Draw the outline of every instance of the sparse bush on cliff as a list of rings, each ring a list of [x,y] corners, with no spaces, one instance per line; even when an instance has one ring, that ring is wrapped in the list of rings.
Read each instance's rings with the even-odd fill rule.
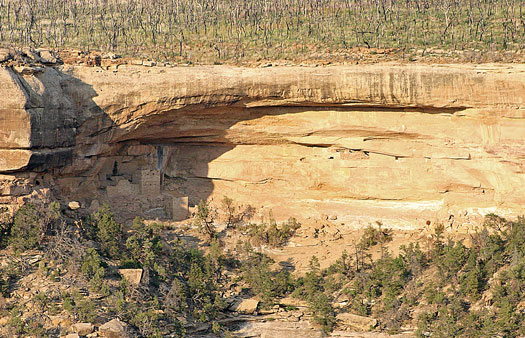
[[[313,256],[309,264],[309,270],[304,277],[298,279],[298,286],[295,290],[292,295],[298,297],[307,301],[312,312],[314,321],[321,326],[325,333],[331,332],[336,323],[335,316],[335,312],[332,306],[332,300],[329,295],[325,292],[325,280],[323,277],[318,258]]]
[[[13,219],[7,207],[0,207],[0,248],[2,248],[6,246],[10,229],[11,228]]]
[[[379,319],[379,328],[395,332],[410,319],[410,309],[426,303],[434,310],[419,314],[417,334],[421,337],[482,337],[493,336],[516,337],[524,333],[525,316],[519,307],[524,303],[525,279],[525,255],[523,250],[525,246],[525,219],[520,217],[515,221],[508,221],[500,217],[489,215],[483,228],[471,236],[472,244],[469,248],[461,242],[445,238],[443,225],[436,226],[428,251],[424,251],[416,244],[403,245],[396,258],[384,249],[380,259],[374,260],[355,271],[349,268],[359,260],[357,256],[349,263],[347,252],[327,270],[318,272],[314,265],[301,282],[301,286],[293,293],[302,297],[315,292],[306,290],[322,290],[338,293],[332,285],[346,285],[345,294],[349,296],[348,310],[363,315],[371,315]],[[365,252],[369,250],[369,245],[377,245],[380,241],[373,241],[375,231],[368,229],[360,241]],[[338,274],[339,278],[334,284],[334,274]],[[490,305],[490,312],[482,305]]]
[[[92,290],[107,295],[108,289],[104,282],[105,272],[105,265],[102,261],[100,256],[97,251],[93,248],[87,248],[81,262],[81,270],[90,283]]]
[[[279,226],[273,217],[270,215],[269,222],[265,222],[263,218],[259,224],[253,223],[246,225],[248,235],[251,237],[251,242],[255,245],[267,245],[273,247],[277,247],[282,246],[287,243],[290,238],[294,235],[296,230],[300,228],[301,224],[294,218],[290,218]]]
[[[93,217],[95,225],[96,237],[101,249],[102,253],[111,258],[120,258],[121,256],[123,244],[123,233],[122,226],[115,221],[113,214],[110,209],[109,205],[105,204],[98,211],[94,213]]]
[[[161,263],[161,253],[163,248],[163,244],[160,235],[160,227],[157,223],[149,224],[144,224],[143,220],[139,218],[135,218],[132,227],[132,234],[127,238],[125,243],[127,263],[143,268],[146,268],[165,278],[166,272]]]
[[[213,249],[215,241],[212,240],[210,253],[206,255],[199,251],[194,249],[187,249],[181,243],[177,243],[174,247],[174,251],[172,255],[171,270],[175,277],[172,281],[170,289],[165,300],[165,305],[167,312],[175,314],[181,311],[191,317],[199,320],[203,322],[215,319],[219,312],[225,308],[225,304],[222,298],[222,293],[219,285],[222,278],[222,271],[224,267],[222,265],[222,253]]]
[[[64,310],[75,316],[79,320],[85,322],[91,322],[95,319],[96,315],[96,310],[95,305],[93,300],[85,297],[81,293],[76,290],[64,293],[61,296]]]
[[[210,240],[216,236],[215,225],[214,223],[217,216],[217,210],[207,201],[201,200],[197,206],[197,211],[194,217],[193,222],[199,229],[203,233],[207,236]]]
[[[13,226],[18,228],[44,220],[37,231],[28,233],[31,241],[19,246],[18,250],[42,247],[46,250],[39,263],[39,274],[56,282],[66,277],[72,283],[71,292],[51,294],[41,293],[31,301],[40,313],[55,314],[65,311],[79,321],[91,321],[100,316],[118,316],[132,327],[139,336],[158,337],[174,334],[183,337],[185,329],[181,321],[196,323],[216,323],[208,329],[216,334],[224,328],[217,323],[225,313],[227,305],[225,297],[234,290],[233,285],[241,286],[240,297],[256,297],[262,301],[262,309],[277,303],[281,297],[292,296],[306,301],[314,322],[327,333],[337,326],[336,313],[347,311],[379,319],[376,329],[396,333],[405,325],[417,325],[419,337],[480,337],[497,336],[513,338],[525,334],[525,315],[523,311],[525,288],[525,217],[510,221],[494,215],[487,216],[484,226],[469,238],[471,243],[445,237],[443,225],[437,226],[425,251],[416,243],[402,245],[397,256],[388,251],[386,245],[393,234],[380,226],[366,229],[361,239],[353,243],[332,266],[322,270],[319,260],[314,256],[305,275],[297,278],[290,272],[288,263],[279,267],[262,251],[256,253],[249,240],[273,247],[285,244],[299,226],[294,219],[279,225],[273,220],[255,225],[244,225],[231,232],[237,236],[251,236],[236,248],[234,253],[223,249],[222,236],[211,236],[204,250],[188,247],[184,241],[176,238],[168,240],[159,226],[136,218],[128,235],[124,233],[106,206],[93,216],[94,235],[85,237],[62,232],[57,224],[65,225],[57,205],[39,209],[29,205],[16,215]],[[43,314],[35,314],[22,320],[21,313],[27,309],[14,307],[9,322],[10,334],[44,336],[52,331],[45,329]],[[0,291],[7,297],[31,268],[22,256],[13,255],[8,265],[0,266]],[[78,244],[78,253],[70,261],[58,258],[48,248],[60,236],[75,240],[66,245]],[[128,266],[143,269],[142,281],[137,286],[122,278],[118,286],[114,282],[118,277],[116,267]],[[9,240],[15,248],[21,238],[13,233]],[[200,215],[212,225],[214,220],[204,210]],[[102,243],[113,234],[116,240]],[[97,297],[84,296],[88,290]],[[336,310],[333,302],[341,302]],[[420,313],[413,319],[412,313]]]
[[[362,236],[359,244],[362,248],[367,249],[373,246],[379,244],[381,247],[381,252],[383,257],[384,253],[384,248],[386,244],[392,240],[392,230],[387,228],[384,229],[381,222],[376,222],[377,228],[369,226],[366,227]]]
[[[273,305],[276,300],[289,294],[295,289],[296,280],[287,270],[283,269],[276,271],[272,270],[270,266],[274,261],[266,255],[252,251],[250,251],[247,257],[242,263],[241,267],[243,280],[248,283],[254,295],[258,295],[266,305]]]
[[[44,240],[55,223],[60,217],[60,204],[53,202],[46,207],[40,204],[26,204],[19,209],[15,214],[13,223],[10,230],[9,244],[13,247],[15,251],[21,252],[30,249],[40,248],[44,244]]]
[[[332,305],[332,301],[329,296],[322,292],[319,292],[308,299],[309,307],[313,314],[313,318],[316,323],[321,326],[324,333],[327,334],[332,331],[336,324],[336,320],[335,313],[334,309]]]
[[[221,207],[222,211],[226,214],[226,223],[227,227],[231,228],[235,228],[240,225],[249,220],[253,217],[255,213],[255,209],[249,205],[245,206],[241,205],[238,205],[230,198],[225,195],[221,201]]]

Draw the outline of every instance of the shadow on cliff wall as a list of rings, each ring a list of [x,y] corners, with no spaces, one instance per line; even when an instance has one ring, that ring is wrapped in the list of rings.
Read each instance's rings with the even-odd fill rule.
[[[24,75],[13,71],[15,77],[27,97],[26,109],[30,116],[31,132],[30,136],[31,148],[34,153],[31,159],[28,169],[36,172],[47,171],[72,164],[76,152],[79,129],[97,130],[97,134],[107,130],[111,130],[116,126],[102,109],[92,99],[99,95],[90,85],[73,76],[71,72],[63,71],[56,67],[45,67],[43,71],[37,71],[32,74]],[[83,144],[82,147],[89,147],[91,144]]]
[[[165,207],[165,202],[158,196],[146,196],[143,201],[152,201],[150,205],[143,205],[136,194],[140,188],[120,196],[109,196],[108,185],[114,188],[123,177],[118,169],[128,166],[127,146],[144,144],[155,146],[156,150],[143,156],[150,159],[161,156],[163,148],[173,144],[169,139],[176,135],[168,135],[167,140],[161,139],[156,141],[144,140],[139,136],[115,141],[115,135],[126,135],[127,131],[121,129],[112,119],[94,100],[98,95],[91,85],[82,81],[71,72],[65,71],[58,67],[46,67],[42,70],[23,74],[13,70],[12,75],[27,97],[26,109],[29,113],[31,129],[30,139],[32,154],[28,165],[23,171],[36,173],[31,183],[34,189],[49,188],[54,196],[66,203],[73,200],[81,201],[83,212],[94,211],[93,206],[109,203],[117,216],[126,221],[140,215],[146,219],[157,219],[158,215],[149,216],[144,208]],[[178,177],[178,179],[187,180],[195,186],[187,196],[190,200],[190,204],[195,204],[202,199],[207,199],[213,190],[213,182],[207,178],[207,163],[228,150],[222,147],[220,152],[208,152],[211,156],[197,161],[197,171],[202,173],[202,177],[195,181],[195,177]],[[161,179],[164,172],[160,158],[153,161],[142,160],[130,167],[139,170],[161,170]],[[135,183],[133,176],[129,169],[125,181]],[[174,210],[172,214],[180,214],[182,210]],[[186,192],[179,192],[178,196],[184,196]],[[183,207],[172,203],[173,208]]]
[[[49,67],[38,68],[32,73],[21,73],[11,70],[13,77],[27,97],[25,108],[29,115],[31,129],[30,140],[32,154],[28,164],[23,170],[35,173],[32,183],[34,189],[49,188],[57,198],[68,200],[72,197],[69,193],[78,193],[81,187],[74,183],[69,187],[62,186],[55,180],[73,175],[75,163],[80,154],[89,154],[88,147],[98,148],[98,144],[79,144],[78,139],[79,130],[85,129],[88,124],[91,130],[111,130],[114,126],[113,122],[93,100],[98,94],[91,86],[74,77],[72,73],[63,71],[58,67]],[[89,171],[89,167],[84,170]]]

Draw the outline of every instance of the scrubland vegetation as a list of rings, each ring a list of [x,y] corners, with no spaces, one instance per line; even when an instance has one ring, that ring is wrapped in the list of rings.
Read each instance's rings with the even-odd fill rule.
[[[328,269],[321,269],[318,258],[312,256],[307,274],[299,276],[282,266],[278,267],[263,249],[285,245],[301,226],[295,219],[279,224],[270,217],[254,222],[246,215],[247,207],[238,206],[226,198],[217,209],[206,202],[200,203],[193,223],[209,226],[194,227],[202,233],[202,243],[196,247],[172,234],[170,228],[136,218],[132,225],[126,227],[118,223],[106,205],[89,217],[81,217],[61,208],[57,202],[48,205],[28,204],[20,208],[13,218],[3,217],[1,245],[12,252],[0,269],[0,291],[7,298],[17,289],[18,281],[36,268],[21,259],[28,252],[42,252],[43,256],[36,269],[42,278],[71,283],[67,290],[49,290],[34,297],[34,305],[40,310],[29,317],[20,315],[28,311],[22,304],[0,303],[0,317],[9,316],[8,329],[11,335],[53,336],[60,333],[60,329],[44,329],[44,315],[68,314],[79,321],[95,322],[117,316],[132,326],[138,335],[146,337],[162,337],[169,333],[184,336],[193,324],[210,323],[208,330],[218,335],[229,335],[227,327],[220,323],[226,317],[232,290],[242,285],[236,296],[244,298],[256,296],[262,301],[258,308],[270,309],[282,298],[290,296],[306,302],[313,321],[327,333],[339,325],[335,316],[343,311],[379,319],[376,329],[395,333],[406,327],[414,327],[419,337],[515,337],[525,334],[525,217],[512,221],[490,214],[478,231],[471,236],[468,246],[461,241],[446,237],[443,226],[437,226],[428,243],[410,243],[401,247],[399,254],[391,254],[387,245],[392,239],[392,231],[379,224],[366,228],[360,240],[354,243]],[[139,268],[144,270],[140,285],[133,285],[119,275],[118,268]],[[210,219],[210,213],[222,214],[227,226],[219,233],[216,218]],[[237,233],[238,243],[228,246],[225,235]],[[376,253],[377,259],[372,259],[372,250]]]
[[[230,60],[290,59],[335,57],[353,47],[398,48],[402,50],[436,48],[451,50],[477,49],[486,50],[522,49],[525,42],[525,6],[521,0],[272,0],[170,0],[164,1],[140,0],[0,0],[0,43],[6,45],[59,48],[75,48],[119,53],[129,56],[196,62],[220,63]]]

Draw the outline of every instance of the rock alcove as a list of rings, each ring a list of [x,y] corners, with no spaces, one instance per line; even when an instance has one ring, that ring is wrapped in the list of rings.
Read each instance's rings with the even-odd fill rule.
[[[522,213],[525,200],[525,112],[525,80],[522,75],[523,66],[457,65],[405,65],[377,64],[358,66],[244,68],[223,66],[161,67],[120,66],[107,68],[64,65],[19,71],[7,67],[0,69],[2,97],[0,109],[0,203],[11,206],[32,197],[79,201],[85,211],[96,209],[101,203],[109,203],[118,216],[124,219],[140,215],[147,219],[184,219],[188,214],[188,209],[203,199],[228,196],[239,202],[270,209],[277,218],[331,216],[346,224],[364,225],[373,220],[381,219],[396,227],[423,226],[428,219],[446,219],[453,215],[457,225],[477,221],[484,213],[497,211],[503,215]]]

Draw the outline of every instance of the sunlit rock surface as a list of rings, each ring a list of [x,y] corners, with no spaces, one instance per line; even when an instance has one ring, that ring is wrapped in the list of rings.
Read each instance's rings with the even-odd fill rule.
[[[22,74],[7,68],[0,69],[0,174],[0,203],[11,204],[43,191],[66,201],[74,200],[92,211],[107,201],[122,218],[138,215],[152,219],[182,219],[188,216],[188,208],[206,198],[220,199],[225,194],[238,202],[271,209],[277,218],[289,217],[308,218],[330,217],[348,225],[363,226],[378,219],[394,227],[424,227],[427,221],[445,220],[452,227],[474,224],[488,211],[512,216],[523,213],[525,202],[525,65],[412,65],[378,64],[361,66],[241,68],[223,66],[159,67],[122,66],[109,68],[73,66],[47,67]]]

